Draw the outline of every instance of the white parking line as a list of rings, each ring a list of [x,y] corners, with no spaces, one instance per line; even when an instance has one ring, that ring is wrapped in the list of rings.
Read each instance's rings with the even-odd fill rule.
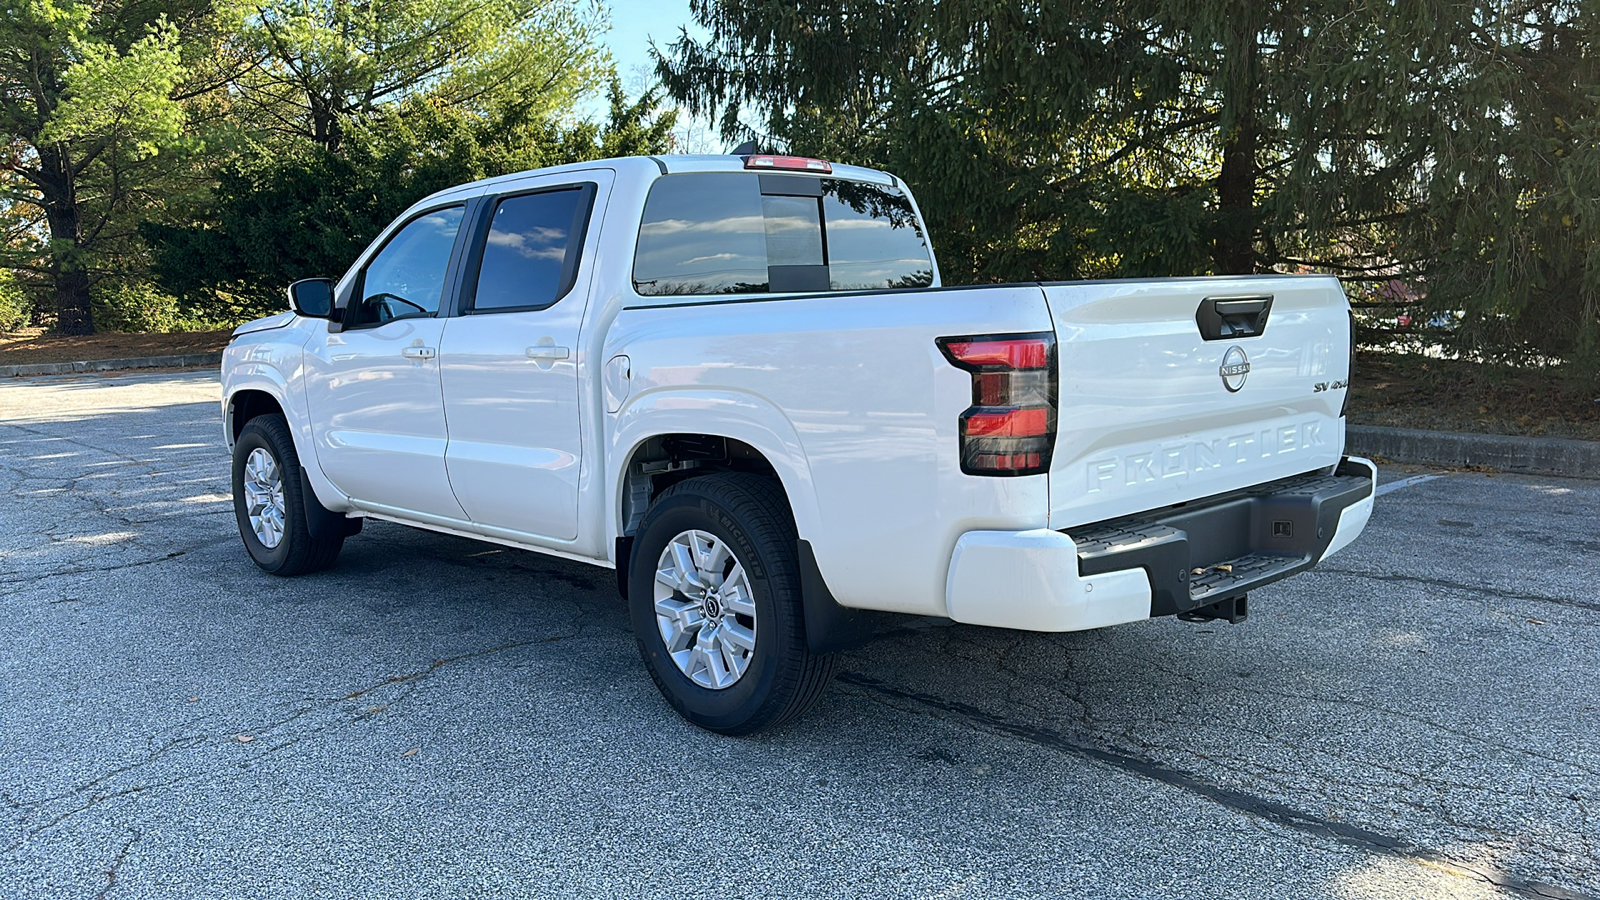
[[[1414,476],[1380,485],[1376,490],[1375,496],[1381,496],[1390,492],[1446,476],[1435,474],[1427,474]]]

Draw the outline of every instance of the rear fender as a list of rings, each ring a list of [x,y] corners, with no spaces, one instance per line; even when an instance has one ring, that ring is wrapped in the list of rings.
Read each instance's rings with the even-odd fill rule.
[[[625,489],[625,467],[635,452],[649,438],[676,433],[708,434],[740,441],[758,450],[774,468],[788,497],[800,537],[804,539],[818,528],[820,519],[817,501],[806,458],[796,431],[783,413],[767,400],[750,393],[728,390],[670,389],[640,394],[617,412],[608,459],[607,483],[612,487],[608,541],[612,545],[623,529],[623,493]]]

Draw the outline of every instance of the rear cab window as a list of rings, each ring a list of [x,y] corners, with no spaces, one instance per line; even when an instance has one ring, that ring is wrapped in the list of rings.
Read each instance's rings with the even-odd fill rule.
[[[667,174],[656,180],[646,201],[634,263],[633,283],[641,296],[680,296],[839,291],[924,287],[933,283],[933,265],[923,229],[907,197],[895,188],[838,178],[745,172]]]

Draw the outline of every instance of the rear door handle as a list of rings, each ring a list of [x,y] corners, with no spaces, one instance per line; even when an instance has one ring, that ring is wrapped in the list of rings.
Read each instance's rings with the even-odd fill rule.
[[[436,355],[436,349],[429,347],[406,347],[402,349],[402,356],[409,359],[433,359]]]
[[[526,348],[527,358],[539,360],[563,360],[570,357],[570,349],[566,347],[543,345],[535,345]]]

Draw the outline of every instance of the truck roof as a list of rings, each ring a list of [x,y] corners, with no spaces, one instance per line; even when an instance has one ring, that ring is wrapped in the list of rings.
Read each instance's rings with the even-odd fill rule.
[[[722,154],[662,154],[664,155],[620,157],[601,159],[517,172],[454,186],[432,194],[415,204],[419,206],[459,194],[490,190],[532,175],[549,175],[605,168],[615,170],[619,173],[652,179],[661,175],[690,172],[745,171],[743,156]],[[832,162],[832,177],[899,187],[898,179],[888,173],[878,170]],[[791,172],[787,174],[809,174],[804,172]]]

